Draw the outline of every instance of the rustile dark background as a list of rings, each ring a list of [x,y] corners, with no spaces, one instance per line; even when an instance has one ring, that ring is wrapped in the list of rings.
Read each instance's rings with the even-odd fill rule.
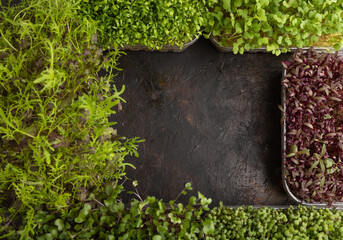
[[[138,136],[147,140],[139,146],[140,158],[127,158],[137,169],[127,168],[127,176],[139,182],[138,190],[141,196],[153,195],[168,201],[175,198],[183,188],[185,182],[192,182],[194,190],[190,194],[195,194],[199,191],[214,200],[212,206],[218,205],[220,200],[229,205],[270,205],[293,204],[282,188],[281,177],[281,142],[280,111],[277,106],[281,101],[281,82],[282,68],[281,61],[290,58],[290,53],[277,56],[267,53],[246,53],[242,56],[231,53],[221,53],[216,50],[209,40],[202,38],[182,53],[138,52],[127,52],[127,56],[122,56],[119,61],[119,67],[123,69],[115,78],[115,84],[119,88],[124,84],[126,89],[122,97],[126,100],[121,111],[111,117],[111,121],[119,122],[116,126],[119,134],[128,137]],[[188,199],[184,197],[180,200],[185,203]],[[130,195],[124,199],[129,202]]]

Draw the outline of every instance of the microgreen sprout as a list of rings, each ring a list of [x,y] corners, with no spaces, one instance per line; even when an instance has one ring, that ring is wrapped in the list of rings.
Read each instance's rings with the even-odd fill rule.
[[[206,12],[205,24],[207,36],[212,35],[219,41],[220,45],[227,47],[233,47],[233,53],[243,53],[252,49],[263,48],[277,55],[288,51],[290,47],[308,47],[312,46],[333,47],[337,50],[343,45],[342,31],[343,27],[342,14],[342,4],[340,1],[324,0],[302,1],[290,0],[292,1],[268,0],[219,0],[217,1],[210,1],[210,11]]]
[[[191,196],[188,203],[185,205],[174,201],[168,204],[164,203],[164,201],[151,196],[134,198],[129,204],[125,204],[121,201],[120,196],[123,191],[123,185],[107,185],[103,192],[99,195],[91,194],[84,202],[80,202],[65,212],[50,211],[42,210],[38,211],[33,215],[33,219],[37,225],[35,230],[29,234],[30,239],[36,239],[40,240],[47,239],[143,239],[198,239],[202,237],[202,228],[204,224],[202,220],[205,211],[210,211],[208,206],[212,200],[207,198],[200,193],[196,196]],[[12,235],[9,239],[17,239],[21,231],[14,231]],[[182,191],[182,195],[187,193],[191,186],[188,182]],[[136,181],[133,186],[137,186]],[[208,220],[206,224],[210,224]]]
[[[119,136],[113,128],[114,123],[108,121],[109,115],[114,114],[114,108],[120,101],[124,101],[120,96],[124,88],[117,90],[111,83],[120,51],[112,51],[105,55],[94,39],[97,29],[95,22],[77,16],[78,2],[73,0],[24,0],[15,7],[1,6],[0,17],[0,181],[0,225],[0,236],[14,225],[17,220],[13,219],[21,213],[25,213],[24,219],[27,223],[20,236],[24,239],[33,231],[35,224],[32,217],[38,210],[51,209],[58,211],[66,211],[69,206],[79,201],[84,201],[89,194],[101,191],[105,183],[117,181],[125,176],[125,167],[132,165],[123,161],[127,155],[137,155],[138,138],[128,139]],[[107,70],[107,76],[99,76],[100,69]]]
[[[170,0],[166,1],[156,0],[127,0],[123,1],[111,0],[102,1],[92,0],[81,1],[81,6],[79,10],[80,14],[98,22],[99,30],[99,40],[104,46],[111,45],[115,47],[119,45],[122,47],[126,45],[131,46],[142,45],[151,49],[159,49],[167,45],[174,45],[181,46],[199,35],[202,29],[207,2],[207,0]]]
[[[220,206],[212,209],[204,220],[212,223],[212,228],[204,228],[205,236],[205,240],[227,239],[244,240],[267,239],[330,239],[338,240],[343,238],[343,212],[339,210],[329,209],[328,208],[322,209],[309,208],[302,206],[295,207],[291,206],[284,209],[269,207],[254,208],[253,206],[232,208],[224,205],[220,202]]]
[[[342,102],[343,84],[343,77],[342,73],[343,59],[336,54],[328,53],[321,53],[311,50],[304,52],[299,50],[292,57],[290,61],[284,61],[283,65],[287,71],[283,83],[286,94],[286,107],[284,110],[284,115],[286,122],[286,150],[284,158],[285,172],[287,183],[294,194],[301,200],[309,202],[343,202],[343,164],[341,160],[343,156],[342,124],[343,108]]]

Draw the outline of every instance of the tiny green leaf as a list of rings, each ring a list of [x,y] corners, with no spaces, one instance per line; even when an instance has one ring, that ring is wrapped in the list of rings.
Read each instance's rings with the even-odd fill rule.
[[[326,144],[323,144],[321,151],[320,156],[323,157],[326,151]]]
[[[190,182],[188,182],[185,184],[185,188],[190,191],[193,190],[192,186]]]
[[[234,0],[234,6],[239,7],[243,6],[242,5],[242,0]]]
[[[231,0],[223,0],[223,8],[226,10],[230,11]]]
[[[324,187],[323,186],[325,182],[325,177],[324,175],[321,179],[320,183],[320,187]]]
[[[324,161],[326,168],[331,168],[333,166],[334,162],[333,160],[329,158],[326,158],[322,161]]]
[[[54,222],[54,224],[58,227],[58,231],[62,231],[64,229],[64,225],[62,220],[60,219],[56,219]]]
[[[154,235],[152,239],[153,240],[162,240],[162,237],[159,235]]]
[[[203,221],[203,229],[204,233],[208,235],[214,233],[215,230],[214,223],[211,219],[207,219]]]

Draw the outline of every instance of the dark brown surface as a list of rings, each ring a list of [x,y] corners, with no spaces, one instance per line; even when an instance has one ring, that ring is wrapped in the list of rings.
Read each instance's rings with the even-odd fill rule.
[[[281,61],[287,58],[289,53],[278,57],[271,54],[249,54],[239,55],[219,53],[208,40],[201,39],[183,53],[128,52],[120,60],[120,67],[124,70],[115,78],[116,86],[126,84],[126,90],[123,96],[127,103],[123,105],[123,110],[117,113],[112,120],[118,122],[116,126],[120,134],[129,137],[138,136],[147,140],[139,148],[140,158],[129,160],[136,166],[136,170],[128,169],[127,175],[131,178],[139,181],[138,190],[142,196],[153,195],[167,201],[176,197],[187,181],[192,182],[194,189],[213,199],[215,206],[221,201],[228,205],[246,204],[287,204],[292,203],[282,188],[281,179],[280,113],[277,106],[280,102]]]
[[[5,6],[8,6],[9,1],[11,4],[11,6],[13,6],[18,4],[22,1],[20,0],[10,0],[12,1],[6,0],[1,0],[1,4]]]

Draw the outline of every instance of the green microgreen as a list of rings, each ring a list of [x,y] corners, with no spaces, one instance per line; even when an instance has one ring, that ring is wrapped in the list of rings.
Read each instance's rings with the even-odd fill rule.
[[[242,53],[249,50],[263,47],[277,55],[288,51],[290,47],[296,47],[300,48],[314,46],[329,47],[333,47],[337,50],[343,45],[342,30],[343,30],[342,15],[342,3],[339,1],[326,0],[304,1],[256,0],[219,0],[211,3],[210,11],[206,13],[205,22],[206,32],[218,39],[220,45],[232,47],[234,53]]]
[[[164,203],[162,199],[158,199],[149,195],[144,199],[139,196],[138,199],[132,199],[129,205],[125,205],[120,199],[120,195],[123,190],[123,186],[119,185],[107,185],[102,193],[96,197],[93,193],[85,202],[81,202],[64,212],[51,211],[37,211],[32,217],[36,225],[35,231],[30,233],[28,239],[125,239],[197,239],[202,237],[202,219],[204,211],[209,211],[208,206],[212,201],[198,192],[198,197],[193,196],[189,198],[189,203],[185,205],[173,201],[168,204]],[[21,232],[13,230],[13,235],[8,239],[16,239]],[[182,192],[186,191],[192,187],[188,182]],[[137,182],[134,182],[134,186],[137,186]]]
[[[203,229],[206,240],[227,239],[243,240],[266,239],[342,239],[343,235],[343,213],[341,210],[329,209],[328,208],[322,209],[309,208],[302,206],[295,208],[291,206],[285,209],[281,209],[269,207],[253,208],[252,206],[246,207],[242,206],[237,208],[231,208],[220,203],[220,206],[213,208],[204,220]]]
[[[119,136],[113,128],[114,123],[108,122],[108,117],[115,112],[114,108],[120,101],[124,101],[120,96],[124,89],[118,90],[111,82],[120,52],[116,50],[104,54],[96,41],[97,26],[93,21],[78,17],[76,13],[79,7],[79,1],[55,0],[23,0],[20,4],[14,7],[1,6],[0,19],[0,175],[0,202],[2,206],[0,211],[1,235],[9,229],[17,212],[25,212],[26,225],[21,234],[22,239],[34,230],[33,217],[39,209],[53,209],[64,212],[73,203],[84,200],[87,195],[98,192],[108,182],[116,182],[125,176],[125,167],[133,165],[123,162],[126,155],[137,155],[137,138],[127,139]],[[104,76],[100,75],[100,69],[105,69],[108,73]]]
[[[180,46],[196,37],[201,33],[207,2],[204,0],[171,0],[167,1],[161,0],[128,0],[124,1],[112,0],[101,1],[93,0],[86,0],[82,2],[79,12],[81,15],[85,16],[98,22],[99,30],[99,39],[104,45],[121,46],[130,45],[128,46],[142,45],[152,49],[159,49],[165,45],[176,45]]]

